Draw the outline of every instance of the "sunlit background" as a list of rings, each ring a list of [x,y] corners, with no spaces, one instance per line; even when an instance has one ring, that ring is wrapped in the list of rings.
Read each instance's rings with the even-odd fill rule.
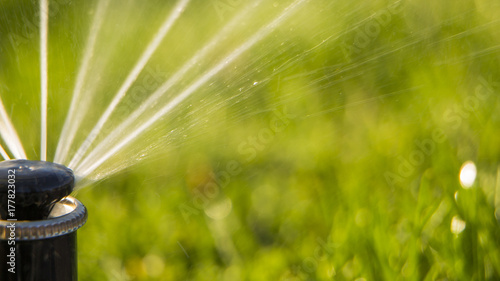
[[[48,43],[48,160],[70,165],[80,179],[75,195],[89,210],[89,221],[78,233],[79,280],[500,280],[500,133],[500,103],[497,97],[500,87],[500,2],[490,0],[430,1],[229,0],[189,1],[50,0]],[[40,160],[40,42],[39,1],[0,0],[0,97],[30,160]],[[179,12],[169,31],[161,39],[128,87],[123,86],[168,18]],[[97,134],[91,133],[121,88],[125,94]],[[72,120],[66,122],[73,98]],[[145,102],[145,110],[129,120]],[[4,139],[1,144],[13,157]]]

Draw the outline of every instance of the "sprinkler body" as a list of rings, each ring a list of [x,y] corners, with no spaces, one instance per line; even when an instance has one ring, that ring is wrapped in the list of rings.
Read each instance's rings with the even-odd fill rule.
[[[85,223],[87,216],[86,208],[77,199],[67,196],[72,192],[74,185],[74,177],[71,170],[61,165],[42,161],[14,160],[0,162],[0,280],[13,281],[47,281],[77,280],[76,243],[76,230]]]

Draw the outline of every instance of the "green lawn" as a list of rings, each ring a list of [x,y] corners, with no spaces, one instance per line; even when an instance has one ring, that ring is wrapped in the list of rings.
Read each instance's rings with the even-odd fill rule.
[[[500,280],[500,270],[500,138],[500,78],[500,3],[490,0],[464,0],[447,3],[423,1],[343,1],[311,0],[205,83],[171,112],[90,175],[99,181],[77,191],[75,195],[89,210],[89,221],[78,233],[79,280],[462,280]],[[96,92],[71,151],[76,150],[104,110],[173,5],[175,1],[112,1],[103,25],[85,89]],[[39,75],[38,28],[35,23],[37,6],[30,1],[0,0],[0,94],[30,158],[37,159],[39,148]],[[230,22],[231,17],[248,8],[246,1],[193,0],[132,87],[146,88],[145,95],[129,95],[123,100],[121,111],[111,117],[108,130],[115,128],[123,119]],[[53,155],[71,97],[97,1],[50,0],[59,6],[50,16],[49,53],[49,155]],[[137,124],[142,124],[164,105],[281,13],[293,0],[281,0],[263,4],[247,14],[207,57],[200,60]],[[460,169],[467,160],[475,163],[478,175],[470,189],[462,187],[459,180]]]

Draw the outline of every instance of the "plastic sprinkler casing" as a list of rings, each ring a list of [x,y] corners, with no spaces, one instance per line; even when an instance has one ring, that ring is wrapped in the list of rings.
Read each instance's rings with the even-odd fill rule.
[[[68,195],[73,191],[75,179],[72,170],[62,165],[43,161],[15,160],[0,161],[0,280],[11,281],[68,281],[77,280],[76,231],[86,222],[87,216],[86,208],[76,199]]]

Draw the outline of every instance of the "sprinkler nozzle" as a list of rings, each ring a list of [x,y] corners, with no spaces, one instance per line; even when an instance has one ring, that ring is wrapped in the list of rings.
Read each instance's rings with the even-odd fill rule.
[[[56,203],[71,193],[74,187],[74,176],[72,170],[62,165],[50,162],[41,161],[19,160],[7,160],[0,163],[0,202],[2,202],[0,209],[0,217],[4,220],[10,219],[25,220],[41,220],[46,219]],[[9,212],[8,204],[2,204],[8,202],[9,198],[15,207],[14,212]]]

